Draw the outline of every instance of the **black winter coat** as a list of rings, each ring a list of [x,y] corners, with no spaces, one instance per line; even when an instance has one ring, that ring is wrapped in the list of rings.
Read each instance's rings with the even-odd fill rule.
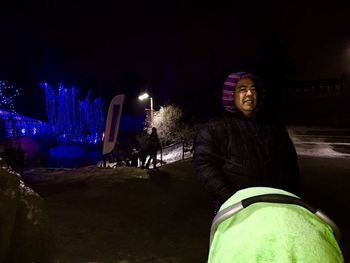
[[[157,134],[154,134],[152,132],[146,140],[147,152],[152,153],[154,153],[158,151],[161,147],[159,138]]]
[[[299,194],[299,175],[296,151],[285,127],[280,122],[256,116],[248,118],[240,112],[233,113],[225,112],[222,116],[209,120],[200,130],[197,135],[194,159],[196,174],[206,189],[212,196],[216,209],[237,191],[248,187],[261,186],[273,187],[286,190],[295,194]]]

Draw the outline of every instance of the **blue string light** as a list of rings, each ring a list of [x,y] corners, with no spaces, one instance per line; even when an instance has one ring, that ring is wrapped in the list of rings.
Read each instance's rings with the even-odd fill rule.
[[[45,90],[46,107],[48,122],[44,122],[21,115],[16,113],[13,101],[14,98],[20,95],[20,89],[17,89],[12,86],[8,86],[5,82],[0,80],[0,116],[4,121],[6,132],[5,138],[12,139],[21,136],[32,136],[37,137],[50,135],[54,135],[59,141],[66,142],[78,142],[91,143],[95,144],[101,141],[104,125],[104,115],[102,101],[98,96],[91,103],[90,98],[90,91],[84,100],[77,100],[78,91],[75,87],[65,88],[61,83],[56,91],[47,83],[40,83],[40,86]]]
[[[40,86],[45,90],[46,100],[46,104],[48,119],[48,123],[56,137],[61,141],[65,142],[69,141],[78,142],[84,142],[96,144],[101,140],[101,134],[103,133],[104,125],[104,117],[102,101],[100,98],[95,98],[92,103],[90,99],[91,92],[89,91],[85,99],[81,100],[77,99],[78,90],[74,87],[66,88],[61,84],[59,85],[57,93],[48,83],[41,83]]]
[[[16,137],[27,136],[34,136],[32,137],[44,136],[48,134],[49,130],[46,122],[42,122],[42,121],[30,118],[19,114],[3,110],[0,110],[0,117],[4,122],[6,130],[5,138],[12,140]],[[14,141],[11,142],[14,143]]]
[[[14,113],[16,113],[13,101],[14,98],[20,95],[20,89],[17,89],[12,86],[6,85],[5,81],[1,81],[0,79],[0,108],[8,111]]]

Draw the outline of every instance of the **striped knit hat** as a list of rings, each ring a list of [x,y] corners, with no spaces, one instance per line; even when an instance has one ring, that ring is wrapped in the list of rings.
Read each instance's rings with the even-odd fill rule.
[[[224,83],[223,92],[223,105],[226,110],[231,111],[231,112],[236,110],[236,107],[234,103],[234,98],[236,86],[239,80],[245,78],[249,78],[253,80],[253,81],[257,81],[257,77],[252,74],[253,73],[245,72],[238,72],[234,73],[231,73],[226,79]],[[255,84],[259,84],[261,83],[257,83]]]

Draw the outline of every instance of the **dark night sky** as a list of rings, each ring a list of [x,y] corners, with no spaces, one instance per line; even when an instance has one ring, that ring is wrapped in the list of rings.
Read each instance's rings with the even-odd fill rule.
[[[59,0],[55,1],[28,1],[21,3],[13,1],[9,4],[0,8],[0,78],[22,88],[22,102],[32,117],[41,116],[39,105],[44,105],[42,93],[37,84],[40,80],[55,84],[61,81],[67,86],[76,85],[84,96],[87,90],[93,90],[93,96],[101,96],[107,103],[112,96],[122,93],[126,93],[125,112],[142,114],[145,106],[140,104],[136,98],[138,94],[147,84],[152,87],[155,100],[155,107],[171,102],[181,105],[192,114],[196,114],[211,105],[215,109],[219,107],[222,83],[225,76],[233,70],[248,69],[257,59],[267,64],[268,60],[261,60],[261,54],[277,56],[282,65],[287,65],[288,70],[281,70],[283,74],[295,80],[338,77],[349,70],[350,56],[350,24],[349,20],[350,8],[349,1],[294,1],[243,1],[227,4],[181,1],[87,1]]]

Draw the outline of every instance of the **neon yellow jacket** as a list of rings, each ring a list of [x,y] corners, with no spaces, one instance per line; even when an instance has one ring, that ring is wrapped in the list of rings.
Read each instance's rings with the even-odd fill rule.
[[[270,203],[260,202],[251,205],[238,212],[238,213],[219,223],[213,236],[209,252],[208,263],[230,263],[237,262],[241,263],[264,262],[274,262],[278,263],[291,262],[295,263],[300,262],[305,263],[312,262],[333,263],[344,262],[342,254],[331,227],[320,218],[302,206],[291,204]],[[296,196],[288,192],[278,189],[263,187],[254,187],[241,190],[237,192],[221,206],[220,211],[244,199],[258,195],[269,194],[282,194],[294,197]]]

